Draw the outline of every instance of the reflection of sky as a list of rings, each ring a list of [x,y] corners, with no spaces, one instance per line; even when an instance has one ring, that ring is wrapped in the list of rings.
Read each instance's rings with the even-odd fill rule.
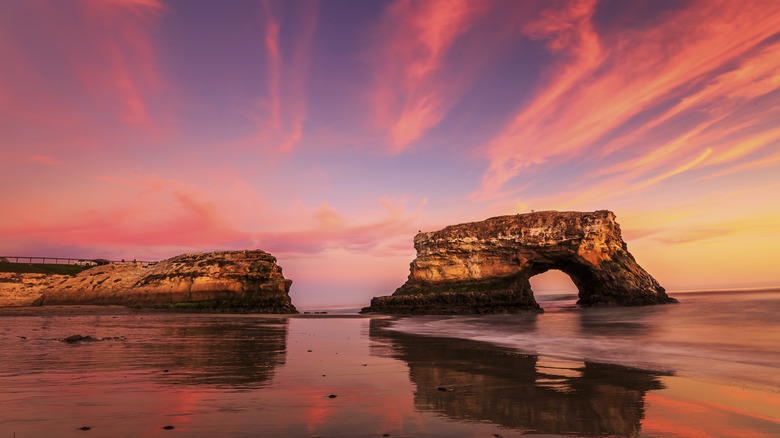
[[[450,224],[533,210],[614,210],[637,260],[667,288],[773,285],[780,280],[768,260],[777,260],[780,237],[778,210],[780,151],[779,6],[771,2],[693,1],[686,2],[544,1],[229,2],[144,0],[78,1],[73,5],[54,1],[0,3],[0,183],[3,187],[0,254],[156,259],[191,251],[260,248],[276,254],[294,284],[292,294],[295,304],[364,303],[371,295],[386,294],[402,283],[413,255],[412,236],[419,230],[434,230]]]
[[[529,356],[470,340],[423,337],[382,329],[388,321],[363,318],[292,318],[286,321],[260,317],[228,315],[156,315],[148,314],[112,315],[0,318],[0,399],[6,408],[0,411],[0,426],[24,436],[82,436],[79,427],[88,426],[99,436],[169,436],[162,426],[173,425],[178,433],[188,436],[383,436],[518,436],[531,430],[540,433],[563,433],[581,436],[631,436],[634,431],[664,435],[680,432],[688,436],[771,436],[778,423],[778,397],[770,392],[744,386],[742,378],[721,385],[711,379],[670,376],[612,365],[590,363],[577,356]],[[65,344],[58,339],[75,332],[101,337],[121,335],[125,338],[88,343]],[[555,315],[534,315],[539,322]],[[707,366],[697,359],[699,370]]]

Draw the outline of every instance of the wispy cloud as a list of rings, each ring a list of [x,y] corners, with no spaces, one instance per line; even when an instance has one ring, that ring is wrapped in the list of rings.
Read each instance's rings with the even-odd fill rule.
[[[301,17],[301,27],[294,32],[288,31],[284,35],[293,39],[292,44],[286,45],[292,47],[291,53],[283,53],[281,43],[284,22],[280,18],[281,13],[274,8],[269,0],[263,0],[263,6],[265,34],[264,42],[267,65],[267,96],[261,103],[261,112],[254,116],[257,123],[259,132],[255,140],[262,145],[278,152],[290,152],[303,137],[303,124],[307,116],[305,86],[311,58],[311,49],[318,18],[318,3],[313,1],[296,3],[295,13]],[[284,3],[273,3],[277,6]]]
[[[58,168],[62,166],[62,162],[58,159],[54,157],[47,155],[35,155],[29,157],[28,160],[29,162],[41,164],[54,168]]]
[[[670,230],[666,230],[651,238],[661,243],[669,245],[698,244],[704,242],[717,242],[734,235],[775,235],[780,232],[780,212],[766,214],[758,214],[745,218],[721,220],[713,220],[699,225],[691,226],[679,225]]]
[[[259,246],[270,249],[276,253],[290,257],[307,257],[331,250],[341,249],[353,252],[370,254],[374,256],[382,254],[396,254],[399,250],[405,253],[409,251],[414,225],[427,201],[426,199],[421,200],[413,212],[407,212],[404,206],[393,202],[386,197],[380,201],[384,211],[380,216],[373,215],[366,219],[349,218],[335,211],[326,203],[310,211],[309,215],[316,220],[313,226],[282,232],[256,233],[255,238]],[[398,242],[401,238],[407,244],[399,247]]]
[[[393,151],[398,152],[407,148],[429,129],[439,123],[462,91],[458,89],[458,84],[441,82],[441,69],[445,64],[447,55],[457,38],[468,32],[475,20],[485,12],[485,5],[464,0],[438,0],[422,2],[398,0],[388,6],[377,28],[377,47],[372,47],[371,52],[375,62],[376,89],[373,95],[373,102],[380,126],[388,131],[388,141]]]
[[[82,146],[98,139],[105,140],[109,131],[115,136],[122,129],[160,136],[165,130],[156,116],[160,115],[156,99],[165,87],[159,71],[157,56],[151,35],[165,7],[158,1],[107,1],[85,0],[68,4],[56,2],[25,2],[14,4],[13,13],[4,14],[0,5],[0,15],[6,15],[6,20],[0,19],[0,55],[5,61],[0,73],[0,113],[13,122],[14,144],[19,147],[51,150],[80,142]],[[30,24],[34,23],[35,39],[29,38]]]
[[[486,199],[501,195],[508,183],[520,175],[574,159],[598,159],[602,163],[611,163],[589,177],[598,179],[608,174],[616,175],[608,184],[632,184],[637,190],[683,171],[735,161],[769,145],[778,138],[773,126],[765,122],[777,116],[778,96],[770,93],[778,89],[778,43],[770,39],[780,27],[780,10],[768,4],[746,4],[740,8],[733,8],[730,2],[692,2],[673,14],[662,15],[640,32],[624,28],[598,29],[593,20],[597,4],[593,1],[570,1],[561,9],[549,9],[540,19],[527,24],[523,29],[530,38],[542,38],[550,51],[558,60],[549,71],[551,80],[539,89],[534,100],[519,110],[509,125],[485,146],[491,164],[484,176],[481,189],[473,194],[475,199]],[[694,164],[681,167],[681,159]]]
[[[86,197],[107,189],[114,195],[116,202],[102,201],[99,209],[86,202],[80,206],[72,206],[67,218],[50,218],[37,212],[16,216],[12,222],[0,226],[1,235],[14,236],[5,242],[6,247],[13,247],[15,242],[35,242],[36,246],[77,247],[87,241],[91,247],[114,253],[123,251],[128,254],[139,254],[168,252],[165,257],[186,251],[222,249],[260,248],[288,258],[310,257],[334,250],[374,255],[408,252],[411,245],[410,236],[426,200],[419,201],[414,211],[407,211],[405,201],[396,201],[386,197],[378,201],[381,210],[351,216],[338,211],[325,202],[315,208],[299,209],[299,218],[281,221],[257,209],[256,203],[235,203],[219,189],[208,188],[187,182],[149,176],[137,177],[103,177]],[[246,215],[254,217],[254,221],[241,220]],[[277,202],[274,208],[285,208]],[[399,249],[400,240],[406,245]]]
[[[85,13],[86,19],[89,26],[84,35],[91,40],[73,43],[87,43],[94,49],[91,53],[83,48],[72,47],[72,55],[77,61],[75,65],[84,87],[92,96],[97,105],[115,111],[120,119],[128,124],[156,131],[160,129],[150,113],[150,101],[153,95],[161,90],[163,85],[158,70],[158,64],[154,46],[150,36],[150,26],[165,8],[161,2],[152,0],[113,0],[108,2],[89,0]],[[94,57],[95,52],[100,53],[100,57]]]

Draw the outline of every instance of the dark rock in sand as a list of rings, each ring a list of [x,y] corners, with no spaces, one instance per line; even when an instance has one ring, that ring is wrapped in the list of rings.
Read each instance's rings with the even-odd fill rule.
[[[565,212],[549,211],[491,218],[484,221],[450,226],[439,231],[420,233],[413,240],[418,255],[411,265],[408,280],[390,296],[375,297],[363,312],[410,314],[502,313],[528,310],[540,311],[540,307],[534,298],[529,278],[555,268],[569,275],[579,291],[579,304],[584,306],[603,305],[618,305],[625,306],[674,303],[657,281],[638,265],[622,238],[614,213],[604,210],[592,212]]]
[[[61,341],[68,343],[85,342],[95,342],[100,340],[98,339],[88,335],[87,336],[77,335],[72,335],[70,336],[65,338]]]

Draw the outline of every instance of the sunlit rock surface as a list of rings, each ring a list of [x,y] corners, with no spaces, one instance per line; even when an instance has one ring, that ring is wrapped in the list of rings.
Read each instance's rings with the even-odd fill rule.
[[[284,278],[275,258],[266,252],[256,250],[252,251],[226,251],[180,255],[147,267],[133,263],[111,264],[92,268],[44,289],[42,303],[46,305],[86,304],[99,305],[119,305],[158,308],[242,310],[264,313],[297,313],[288,294],[292,281]]]
[[[0,273],[0,307],[17,306],[29,306],[39,304],[42,299],[42,290],[51,285],[61,283],[72,277],[65,275],[51,275],[35,273]]]
[[[439,231],[419,233],[413,240],[418,257],[411,263],[409,279],[390,296],[375,297],[363,312],[398,313],[493,313],[540,309],[531,290],[529,278],[552,269],[557,269],[569,275],[579,291],[579,305],[621,305],[625,306],[670,303],[676,300],[667,296],[663,287],[639,265],[628,251],[613,212],[603,210],[592,212],[566,212],[548,211],[491,218],[484,221],[450,226]]]

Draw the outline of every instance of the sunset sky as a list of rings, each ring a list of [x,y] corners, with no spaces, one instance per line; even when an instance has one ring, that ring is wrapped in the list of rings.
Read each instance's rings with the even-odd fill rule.
[[[534,210],[613,210],[636,260],[668,289],[780,286],[780,1],[764,1],[548,1],[367,1],[25,0],[0,3],[0,255],[156,260],[186,252],[259,248],[274,254],[292,283],[291,295],[296,305],[365,304],[371,296],[390,294],[405,281],[414,254],[412,236],[453,224]]]

